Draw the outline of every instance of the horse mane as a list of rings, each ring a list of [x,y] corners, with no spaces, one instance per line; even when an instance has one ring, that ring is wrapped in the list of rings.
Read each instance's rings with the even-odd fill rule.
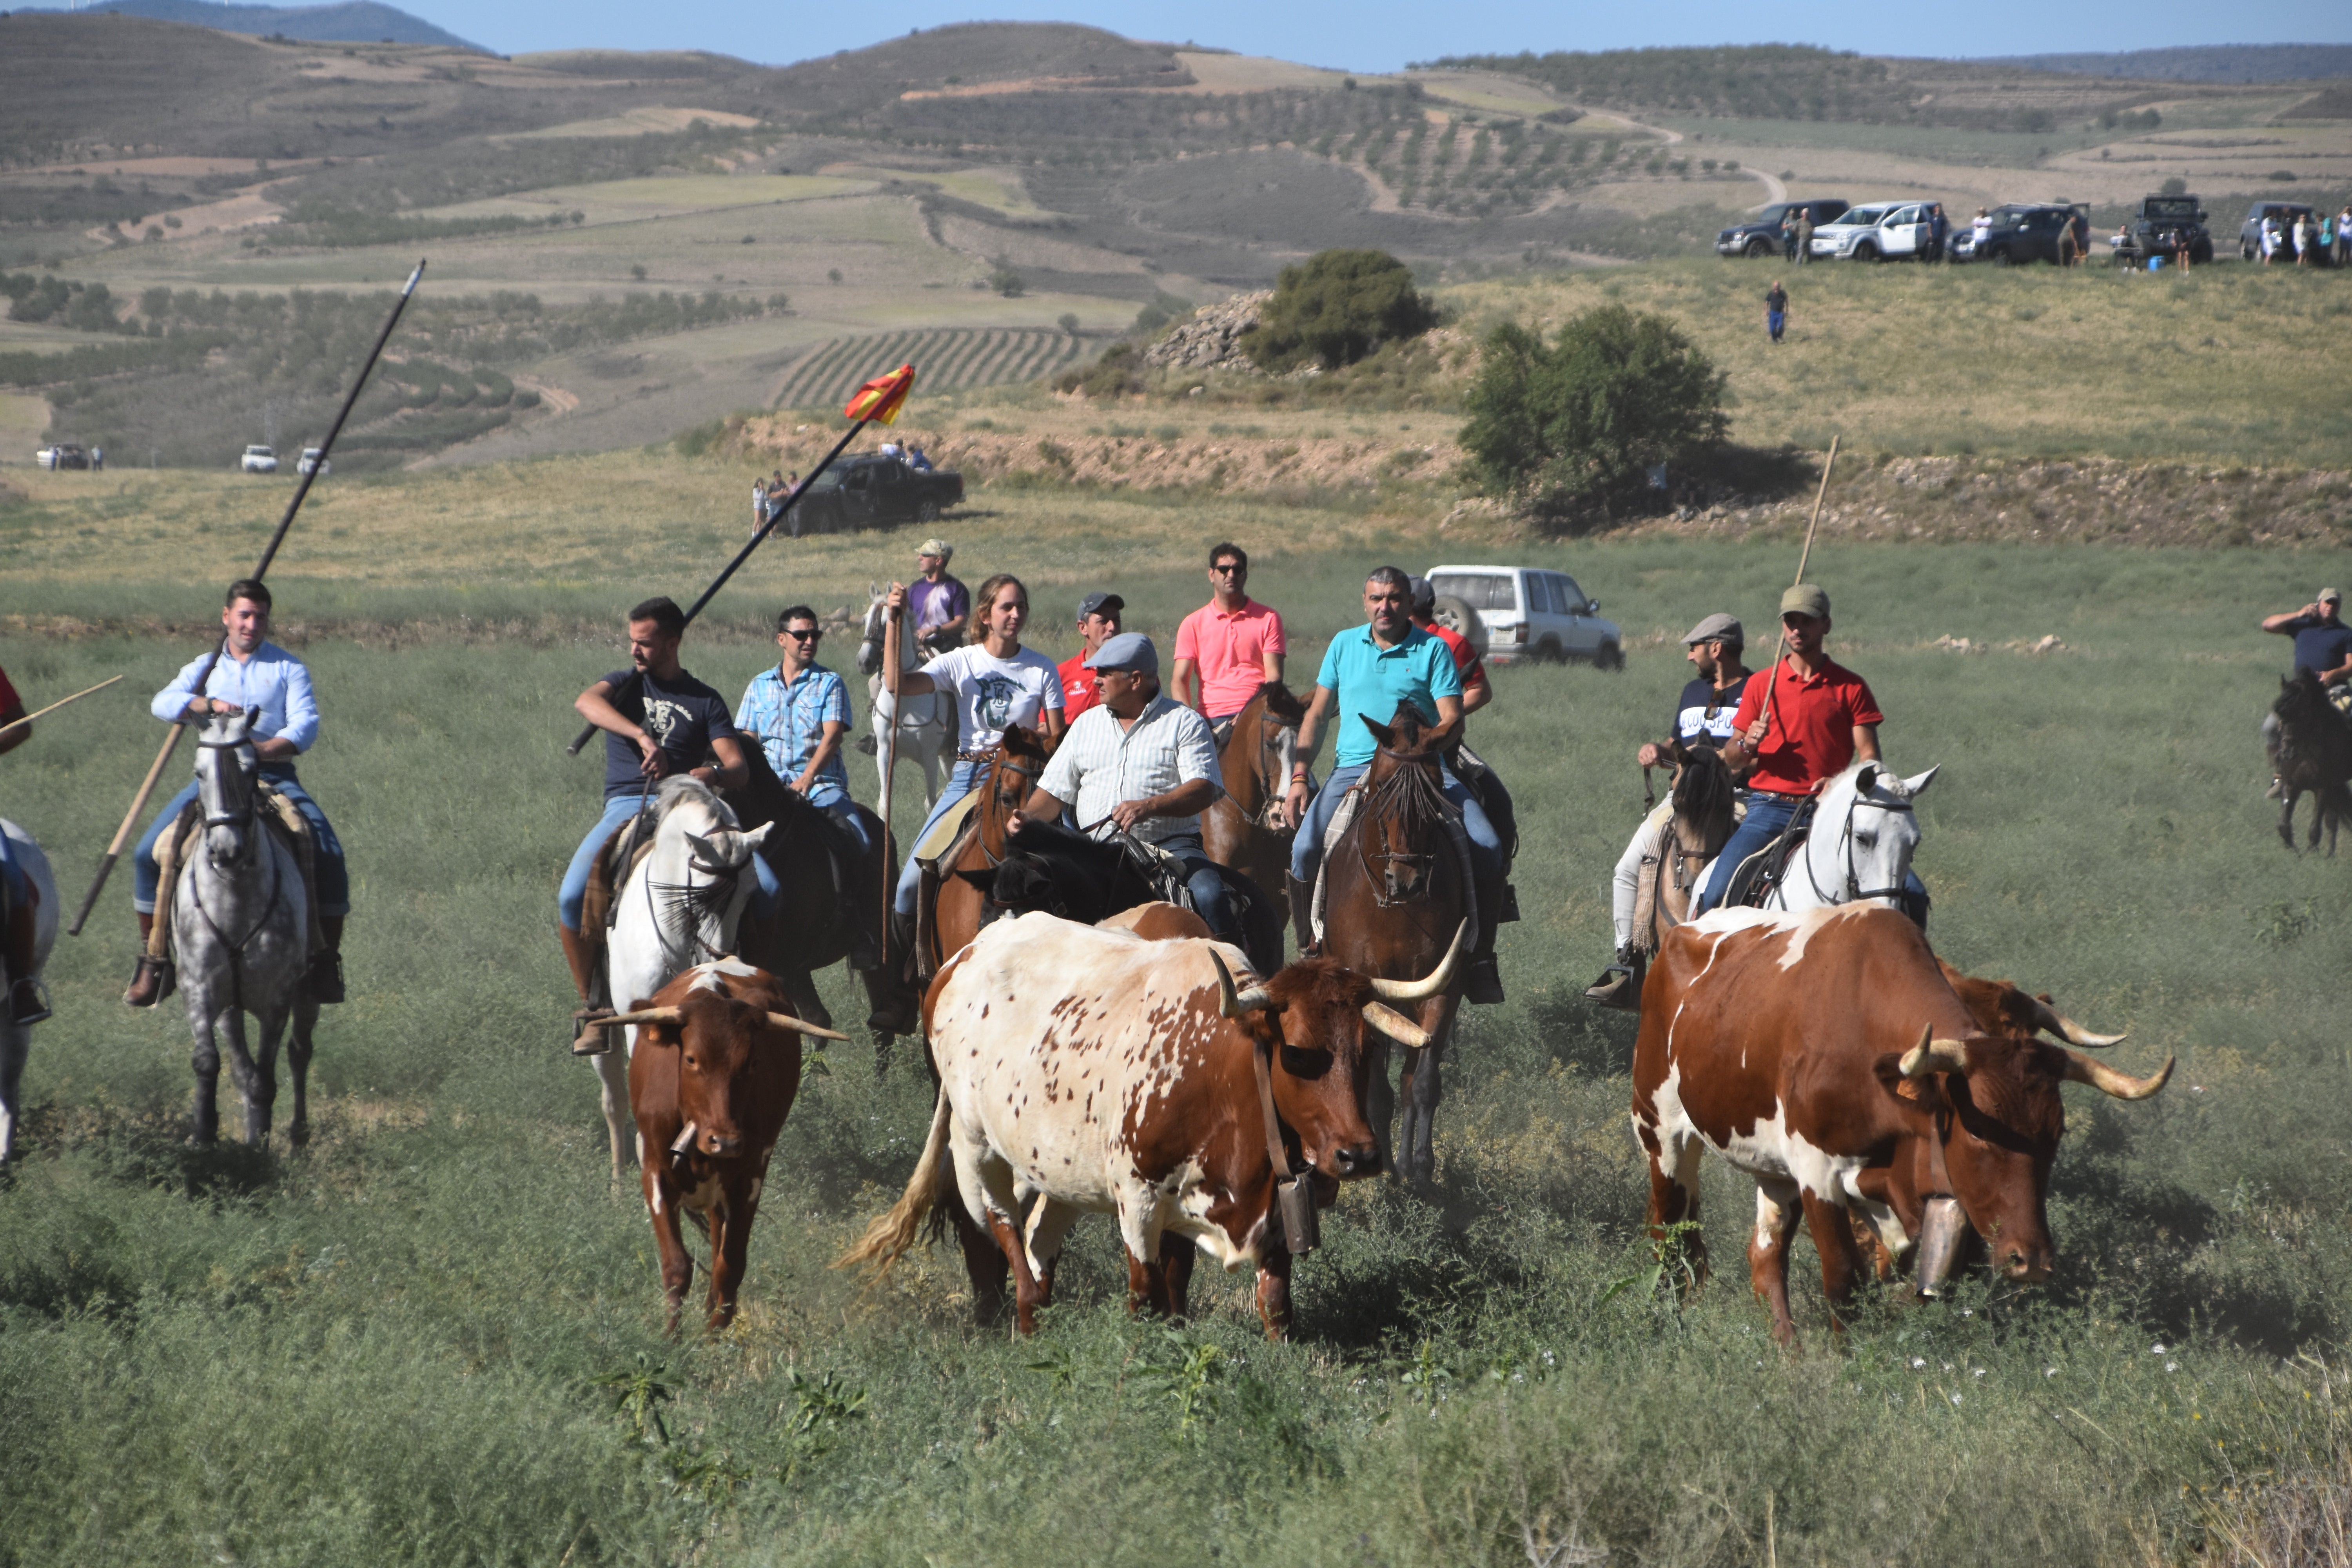
[[[2315,716],[2323,708],[2333,713],[2333,704],[2328,701],[2326,688],[2315,672],[2299,668],[2292,677],[2282,677],[2282,691],[2273,705],[2273,711],[2284,721]]]
[[[1264,682],[1255,696],[1264,703],[1265,712],[1280,723],[1291,727],[1296,727],[1302,723],[1306,713],[1306,705],[1283,681]]]
[[[726,829],[740,829],[740,823],[732,808],[707,784],[687,773],[679,773],[662,779],[656,790],[653,815],[657,828],[671,814],[686,804],[698,802],[707,806]]]
[[[1671,791],[1675,816],[1709,837],[1718,824],[1727,828],[1734,805],[1735,781],[1717,749],[1705,746],[1684,746]]]

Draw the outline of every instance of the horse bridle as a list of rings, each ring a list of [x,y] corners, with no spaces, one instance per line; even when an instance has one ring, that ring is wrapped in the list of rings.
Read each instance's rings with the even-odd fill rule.
[[[284,880],[277,855],[263,855],[271,875],[270,895],[259,914],[242,938],[232,940],[219,927],[203,903],[202,880],[191,868],[184,876],[190,904],[229,956],[232,1008],[242,1012],[244,948],[274,917],[284,894]],[[241,814],[215,815],[207,807],[202,826],[238,826],[247,829],[244,855],[259,855],[263,831],[257,821],[257,791],[247,778],[240,777],[246,786]],[[248,752],[253,746],[248,735],[234,741],[200,739],[196,744],[203,751]],[[243,775],[245,758],[240,755],[236,759]]]
[[[1367,882],[1372,885],[1376,907],[1386,909],[1412,901],[1413,896],[1393,890],[1402,885],[1396,870],[1400,865],[1421,873],[1424,898],[1437,858],[1436,851],[1418,852],[1384,849],[1375,853],[1367,844],[1373,811],[1395,798],[1406,828],[1413,826],[1412,816],[1425,812],[1433,822],[1439,819],[1430,802],[1443,803],[1442,788],[1431,780],[1423,763],[1435,762],[1430,753],[1408,754],[1382,746],[1376,752],[1403,764],[1374,789],[1368,789],[1359,809],[1355,825],[1356,848]]]
[[[1876,899],[1898,898],[1906,890],[1903,885],[1866,889],[1860,888],[1853,843],[1853,813],[1865,806],[1895,814],[1914,815],[1911,804],[1882,802],[1857,794],[1849,806],[1841,832],[1841,847],[1847,867],[1843,889],[1845,897],[1838,901],[1858,902]],[[1822,889],[1812,870],[1811,854],[1803,853],[1806,874],[1816,897],[1828,900],[1830,896]]]

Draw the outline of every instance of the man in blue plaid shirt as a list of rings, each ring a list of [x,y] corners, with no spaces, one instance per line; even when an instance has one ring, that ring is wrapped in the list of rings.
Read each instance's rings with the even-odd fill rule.
[[[778,617],[779,664],[754,676],[747,687],[734,720],[740,732],[757,741],[778,778],[824,813],[841,831],[849,870],[847,892],[853,912],[850,962],[853,969],[868,970],[879,963],[879,910],[871,907],[878,891],[878,876],[863,873],[876,848],[866,820],[851,798],[842,751],[853,720],[845,684],[838,675],[815,661],[823,632],[814,611],[803,604],[787,607]]]

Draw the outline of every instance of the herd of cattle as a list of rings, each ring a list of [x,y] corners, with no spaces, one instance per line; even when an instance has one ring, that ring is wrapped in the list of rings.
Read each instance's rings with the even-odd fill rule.
[[[1419,1052],[1451,1018],[1467,929],[1427,973],[1368,974],[1331,956],[1303,957],[1263,976],[1188,910],[1155,902],[1089,926],[1039,911],[997,918],[943,965],[924,994],[921,1023],[939,1096],[929,1134],[905,1192],[840,1264],[887,1269],[936,1215],[958,1232],[982,1321],[1003,1312],[1008,1272],[1020,1331],[1052,1297],[1057,1254],[1079,1215],[1113,1215],[1128,1255],[1131,1307],[1182,1316],[1195,1253],[1256,1272],[1256,1304],[1270,1337],[1288,1331],[1292,1259],[1311,1248],[1340,1183],[1394,1170],[1384,1091],[1388,1045]],[[1819,1252],[1833,1322],[1862,1273],[1864,1229],[1882,1279],[1916,1264],[1917,1289],[1931,1297],[1972,1253],[2010,1279],[2042,1280],[2054,1260],[2044,1201],[2065,1120],[2058,1086],[2071,1080],[2126,1100],[2154,1095],[2173,1068],[2137,1079],[2084,1053],[2123,1038],[2090,1033],[2013,984],[1969,977],[1938,960],[1912,918],[1874,898],[1794,912],[1735,907],[1670,931],[1644,980],[1633,1064],[1633,1124],[1652,1173],[1648,1223],[1658,1246],[1685,1246],[1695,1277],[1704,1278],[1705,1248],[1682,1239],[1697,1217],[1701,1151],[1711,1150],[1756,1179],[1759,1210],[1748,1253],[1754,1289],[1771,1307],[1776,1338],[1793,1342],[1786,1263],[1801,1208]],[[793,1016],[783,985],[730,957],[686,968],[613,1024],[630,1026],[627,1085],[646,1202],[658,1237],[673,1327],[692,1280],[681,1217],[709,1232],[710,1327],[731,1321],[766,1167],[799,1085],[803,1033],[843,1037]]]

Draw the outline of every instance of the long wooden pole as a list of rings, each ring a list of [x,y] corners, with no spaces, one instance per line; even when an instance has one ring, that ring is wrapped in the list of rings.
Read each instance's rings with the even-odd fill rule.
[[[121,680],[123,677],[119,675],[68,697],[0,727],[0,735],[4,735],[10,731],[31,724],[34,721],[58,710],[75,700],[107,688]]]
[[[426,263],[421,258],[399,294],[389,315],[320,447],[317,461],[300,474],[297,489],[250,576],[256,582],[263,580],[317,477],[328,468],[330,453],[403,312],[416,289]],[[184,717],[172,725],[154,762],[103,857],[86,897],[68,932],[78,937],[94,908],[120,855],[188,723]],[[201,662],[191,689],[193,697],[202,696],[226,643],[225,638],[215,643]]]
[[[1803,584],[1811,545],[1841,437],[1834,434],[1827,455],[1792,587]],[[1769,731],[1772,719],[1777,685],[1777,668],[1786,646],[1786,626],[1782,621],[1772,660],[1767,670],[1767,688],[1761,720]]]
[[[891,698],[891,711],[882,742],[880,816],[884,831],[883,887],[880,942],[883,975],[890,974],[889,940],[896,871],[887,847],[890,845],[896,753],[899,723],[900,696],[896,689],[900,673],[902,617],[898,612],[886,610],[883,655],[884,693]]]

